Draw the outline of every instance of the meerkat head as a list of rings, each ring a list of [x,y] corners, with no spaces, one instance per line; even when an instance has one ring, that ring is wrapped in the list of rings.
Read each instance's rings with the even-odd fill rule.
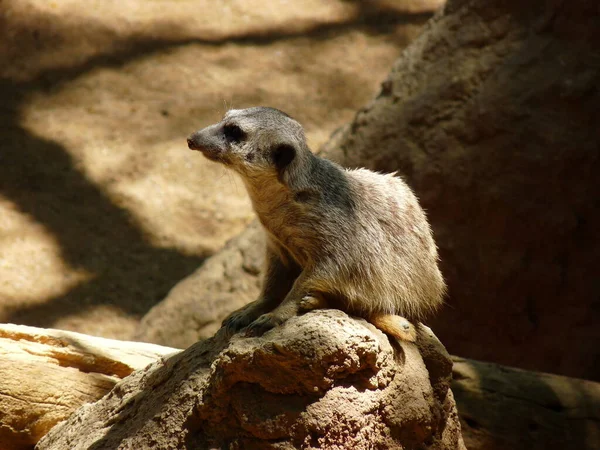
[[[276,177],[283,183],[288,177],[286,173],[301,160],[306,159],[311,153],[307,146],[302,126],[286,114],[274,108],[262,107],[255,107],[241,110],[229,110],[220,122],[193,133],[187,140],[190,149],[199,151],[209,159],[226,165],[247,179],[260,178],[271,175]]]

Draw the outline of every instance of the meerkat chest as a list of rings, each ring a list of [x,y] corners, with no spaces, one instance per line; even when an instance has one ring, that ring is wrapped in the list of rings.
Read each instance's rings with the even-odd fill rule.
[[[254,210],[267,233],[296,260],[299,265],[305,267],[310,263],[318,238],[317,231],[311,218],[311,206],[297,200],[291,192],[279,188],[277,183],[263,183],[259,188],[252,186],[249,190]]]
[[[305,219],[301,211],[300,211],[292,205],[283,205],[279,208],[258,214],[259,219],[264,228],[279,245],[286,249],[289,254],[293,257],[300,266],[305,267],[309,264],[312,259],[312,254],[311,250],[315,247],[316,238],[314,229]]]

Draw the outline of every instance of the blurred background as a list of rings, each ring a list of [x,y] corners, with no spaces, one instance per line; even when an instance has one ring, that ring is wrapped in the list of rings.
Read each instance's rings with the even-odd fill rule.
[[[441,2],[437,1],[361,2],[335,1],[203,1],[193,0],[147,1],[5,0],[1,2],[0,39],[0,321],[65,329],[112,338],[130,339],[141,317],[177,283],[248,224],[253,215],[244,189],[235,176],[187,149],[186,137],[194,130],[218,120],[228,108],[267,105],[283,109],[304,124],[313,150],[319,148],[336,128],[351,120],[357,109],[373,97],[393,62]]]

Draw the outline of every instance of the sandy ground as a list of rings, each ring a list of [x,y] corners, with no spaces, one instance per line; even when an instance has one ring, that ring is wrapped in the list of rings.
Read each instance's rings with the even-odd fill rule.
[[[164,297],[169,289],[246,225],[253,215],[241,183],[224,169],[187,150],[185,139],[190,132],[219,119],[227,108],[266,105],[283,109],[304,124],[313,150],[375,95],[393,62],[425,22],[435,1],[199,1],[193,0],[149,1],[3,0],[0,9],[0,321],[67,329],[101,336],[127,339],[145,312]]]

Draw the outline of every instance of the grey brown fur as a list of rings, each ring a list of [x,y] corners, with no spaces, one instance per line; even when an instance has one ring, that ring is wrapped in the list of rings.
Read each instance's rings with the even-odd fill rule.
[[[286,114],[271,108],[257,107],[241,110],[230,110],[220,122],[192,134],[188,140],[189,148],[200,151],[209,159],[223,163],[238,173],[245,184],[255,211],[267,234],[266,273],[260,298],[234,313],[223,322],[232,332],[248,327],[249,333],[260,334],[304,310],[331,305],[352,314],[364,317],[377,325],[379,316],[400,315],[414,321],[422,320],[442,303],[445,285],[438,267],[437,250],[425,215],[412,191],[401,179],[393,174],[380,174],[365,169],[349,170],[313,154],[307,146],[302,126]]]

